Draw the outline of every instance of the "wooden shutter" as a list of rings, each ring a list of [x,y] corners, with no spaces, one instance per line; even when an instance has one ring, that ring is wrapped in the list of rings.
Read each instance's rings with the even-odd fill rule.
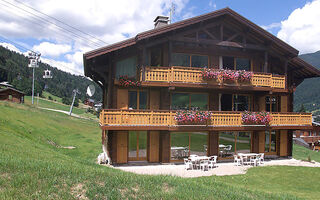
[[[128,109],[128,89],[118,89],[117,96],[117,109]]]

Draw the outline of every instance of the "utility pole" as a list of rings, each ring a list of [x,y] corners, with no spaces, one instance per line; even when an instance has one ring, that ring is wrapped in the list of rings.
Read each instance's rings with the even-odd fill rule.
[[[73,92],[73,100],[70,108],[69,115],[71,116],[74,103],[77,92],[79,94],[81,93],[77,90],[79,89],[74,89]]]
[[[29,63],[28,67],[34,68],[33,69],[33,73],[32,88],[32,104],[34,104],[34,80],[35,68],[38,67],[39,67],[39,62],[41,54],[36,53],[31,51],[32,52],[28,52]]]

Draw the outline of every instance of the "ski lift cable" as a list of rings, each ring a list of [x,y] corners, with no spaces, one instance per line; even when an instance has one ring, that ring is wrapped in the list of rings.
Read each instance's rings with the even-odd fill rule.
[[[91,34],[85,32],[79,29],[64,22],[52,16],[48,15],[47,14],[40,11],[36,9],[21,2],[22,1],[14,0],[17,2],[35,11],[44,15],[61,23],[67,26],[84,34],[94,38],[98,40],[99,41],[104,42],[102,43],[109,44],[104,41],[96,37]]]
[[[59,30],[63,32],[68,32],[72,34],[76,37],[80,39],[88,41],[89,40],[92,44],[96,46],[95,48],[100,47],[101,47],[101,44],[98,43],[89,38],[82,36],[70,30],[66,29],[63,27],[54,23],[49,20],[37,15],[36,14],[31,12],[27,10],[17,6],[5,0],[0,0],[10,5],[15,8],[22,10],[24,12],[34,16],[36,18],[37,18],[46,23],[52,24],[53,25],[62,30]],[[2,5],[4,5],[3,3]],[[72,39],[74,39],[73,37]]]

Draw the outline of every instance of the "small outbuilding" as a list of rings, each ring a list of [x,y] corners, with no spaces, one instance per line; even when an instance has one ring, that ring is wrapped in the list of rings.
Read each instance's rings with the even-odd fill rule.
[[[22,92],[13,88],[7,87],[9,88],[3,88],[1,89],[0,87],[0,100],[3,101],[10,101],[18,103],[24,103],[24,95],[26,95]]]

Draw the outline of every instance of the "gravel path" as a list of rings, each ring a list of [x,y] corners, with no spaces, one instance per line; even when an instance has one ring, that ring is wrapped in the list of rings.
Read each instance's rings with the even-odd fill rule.
[[[234,163],[218,163],[215,168],[208,171],[196,170],[185,170],[184,165],[177,165],[171,164],[140,166],[118,166],[114,168],[119,169],[124,171],[131,172],[139,174],[158,175],[169,175],[183,177],[187,178],[189,177],[193,177],[210,176],[214,175],[221,176],[230,175],[245,174],[248,169],[253,166],[235,166]],[[262,166],[277,166],[281,165],[288,166],[295,166],[316,167],[320,167],[320,163],[312,162],[313,163],[292,159],[284,159],[282,160],[277,160],[265,161],[265,164]]]

